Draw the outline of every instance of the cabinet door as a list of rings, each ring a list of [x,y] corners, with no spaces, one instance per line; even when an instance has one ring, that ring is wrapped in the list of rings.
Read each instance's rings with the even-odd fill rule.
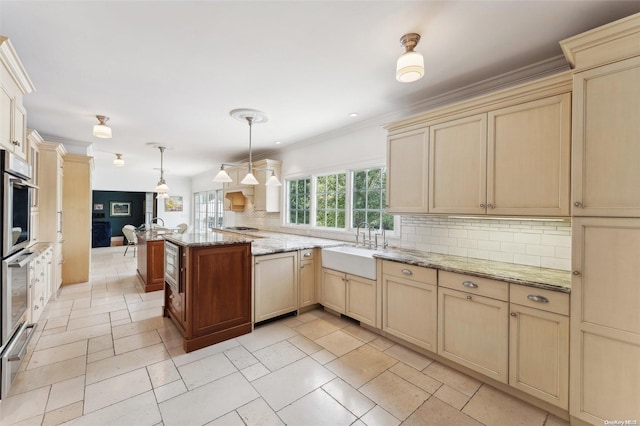
[[[13,119],[12,115],[13,111],[13,99],[3,86],[0,86],[0,145],[8,150],[13,151],[12,136],[12,129]]]
[[[13,139],[12,143],[14,147],[13,152],[23,159],[27,160],[28,146],[26,134],[26,124],[27,120],[26,115],[26,110],[22,106],[14,104],[13,121]]]
[[[411,343],[436,353],[437,343],[437,285],[429,284],[385,274],[382,278],[383,292],[383,331],[403,339]]]
[[[484,214],[486,210],[486,113],[430,126],[429,157],[429,213]]]
[[[300,296],[299,306],[304,307],[312,305],[317,302],[316,291],[315,292],[316,283],[315,260],[311,259],[312,260],[301,260],[300,263],[299,282]]]
[[[571,120],[571,94],[567,93],[488,112],[487,192],[487,214],[498,215],[561,216],[569,216]]]
[[[297,310],[297,252],[292,252],[256,257],[254,262],[255,322],[258,322]]]
[[[599,424],[608,419],[640,419],[640,406],[638,398],[640,394],[640,287],[638,279],[640,272],[640,219],[600,218],[574,218],[572,226],[572,261],[573,267],[571,303],[571,353],[570,414],[590,423]]]
[[[580,73],[574,75],[573,138],[572,168],[573,196],[573,216],[605,216],[636,217],[640,216],[640,133],[638,125],[640,114],[640,56]]]
[[[440,287],[438,297],[439,302],[438,311],[438,353],[442,356],[499,381],[503,383],[508,383],[508,330],[509,324],[508,303],[497,300]]]
[[[368,325],[376,327],[376,303],[377,285],[376,281],[352,275],[347,274],[346,279],[347,286],[346,303],[346,307],[345,311],[346,315]]]
[[[329,269],[323,268],[322,273],[322,305],[327,307],[339,313],[346,313],[346,281],[345,274],[340,272],[334,271]]]
[[[515,304],[511,304],[509,351],[509,384],[514,387],[534,396],[564,409],[568,409],[569,351],[569,317]]]
[[[387,144],[387,213],[426,213],[428,209],[428,174],[427,170],[428,162],[428,128],[425,128],[389,136]]]

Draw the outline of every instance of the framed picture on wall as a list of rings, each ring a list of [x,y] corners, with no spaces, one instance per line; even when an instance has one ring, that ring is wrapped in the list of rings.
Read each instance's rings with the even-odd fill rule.
[[[131,216],[131,202],[124,202],[110,201],[110,217],[120,217]]]
[[[170,196],[164,200],[164,208],[165,212],[182,212],[183,210],[183,197],[181,196]]]
[[[95,203],[94,206],[94,210],[97,211],[103,211],[104,209],[104,204],[100,203]]]

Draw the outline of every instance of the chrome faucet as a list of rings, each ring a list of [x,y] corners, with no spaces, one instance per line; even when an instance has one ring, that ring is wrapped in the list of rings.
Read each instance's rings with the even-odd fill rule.
[[[362,222],[357,225],[356,236],[356,246],[358,246],[360,233],[360,228],[364,226],[364,229],[369,229],[369,242],[370,240],[370,228],[368,223],[366,222]],[[366,241],[367,241],[364,235],[363,236],[363,242],[362,240],[363,247],[366,246]]]
[[[166,226],[165,225],[165,223],[163,219],[159,217],[154,217],[156,218],[152,218],[151,223],[152,223],[152,225],[155,220],[157,224],[157,221],[161,221],[162,223],[162,227]]]

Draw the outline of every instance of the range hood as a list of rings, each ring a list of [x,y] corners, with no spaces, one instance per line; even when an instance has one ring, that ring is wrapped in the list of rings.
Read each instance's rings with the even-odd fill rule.
[[[230,202],[230,210],[236,212],[240,212],[244,211],[246,203],[246,195],[241,191],[230,191],[225,193],[224,197]]]

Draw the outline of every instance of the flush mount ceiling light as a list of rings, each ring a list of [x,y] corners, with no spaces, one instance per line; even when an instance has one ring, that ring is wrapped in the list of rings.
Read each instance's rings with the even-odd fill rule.
[[[246,121],[249,126],[249,154],[248,171],[247,173],[240,183],[246,185],[258,185],[259,183],[253,173],[254,170],[252,158],[252,125],[255,124],[264,123],[268,121],[268,116],[264,112],[253,109],[235,109],[229,112],[232,117],[240,121]],[[214,182],[229,183],[233,181],[224,168],[225,165],[230,165],[222,163],[220,170],[213,180]],[[272,172],[271,176],[265,183],[266,186],[281,186],[280,182],[275,175],[274,171],[270,169],[266,170]]]
[[[113,165],[117,167],[121,167],[125,165],[125,163],[123,159],[122,158],[122,154],[118,153],[116,153],[116,159],[113,160]]]
[[[160,151],[161,155],[160,174],[160,179],[155,187],[154,192],[158,193],[157,198],[168,198],[169,187],[167,185],[164,179],[163,158],[163,154],[166,148],[165,146],[156,146]]]
[[[110,127],[105,124],[110,118],[103,115],[95,115],[99,122],[99,124],[94,125],[93,130],[93,135],[100,138],[112,138],[112,131]]]
[[[424,73],[424,60],[422,54],[414,51],[421,37],[416,33],[409,33],[402,36],[400,40],[401,44],[405,49],[405,53],[397,59],[396,79],[401,82],[411,82],[416,81],[423,77]]]

